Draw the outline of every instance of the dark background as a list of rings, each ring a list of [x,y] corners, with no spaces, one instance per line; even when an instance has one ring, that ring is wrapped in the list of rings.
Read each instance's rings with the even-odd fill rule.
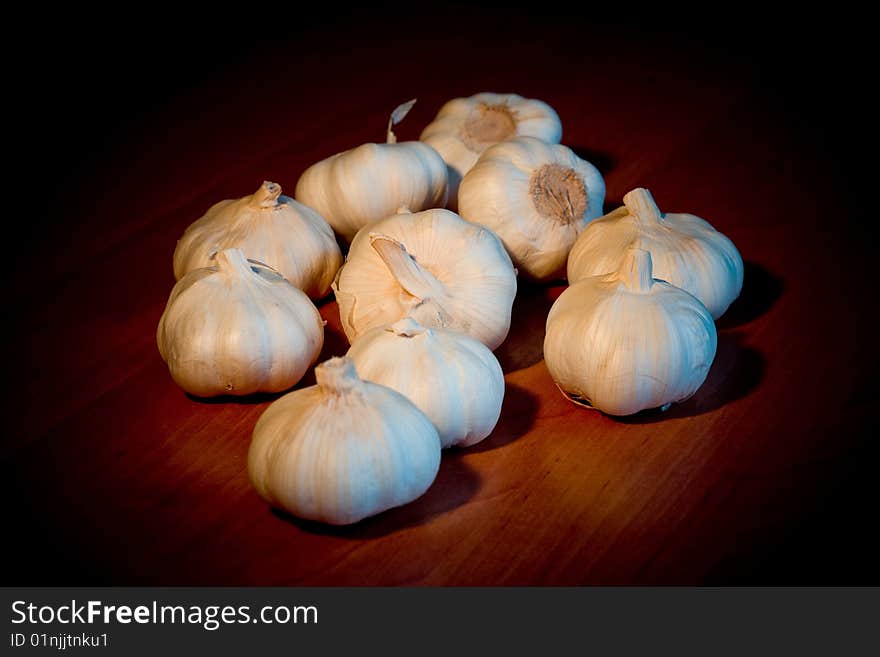
[[[756,101],[785,116],[797,144],[790,158],[810,157],[814,175],[803,179],[804,195],[816,187],[834,190],[840,212],[825,227],[851,231],[852,252],[834,261],[852,263],[851,271],[828,271],[839,283],[839,294],[858,305],[877,302],[871,281],[876,260],[868,248],[876,219],[870,200],[875,188],[874,88],[877,74],[870,63],[877,40],[867,18],[840,4],[821,14],[767,15],[761,5],[725,5],[679,13],[664,8],[609,17],[583,10],[557,11],[547,7],[445,5],[423,10],[388,4],[368,8],[316,7],[310,15],[244,5],[235,14],[190,16],[138,7],[130,18],[91,17],[80,14],[34,16],[5,47],[6,135],[11,176],[7,239],[13,244],[12,273],[7,276],[7,388],[28,375],[28,354],[16,351],[16,314],[39,306],[42,292],[67,271],[67,249],[99,250],[109,216],[123,224],[127,207],[186,184],[165,176],[166,142],[154,147],[150,140],[162,134],[189,135],[181,145],[180,159],[195,163],[223,152],[224,126],[204,103],[215,102],[236,119],[249,116],[255,103],[296,102],[355,113],[372,77],[381,81],[385,69],[402,61],[424,63],[400,95],[401,102],[431,83],[434,67],[467,61],[501,67],[506,44],[517,44],[517,55],[510,63],[529,76],[554,76],[539,66],[543,52],[568,53],[588,66],[594,61],[612,76],[616,54],[631,60],[674,62],[683,78],[710,68],[751,86]],[[708,583],[878,584],[878,540],[869,532],[877,518],[875,421],[838,424],[850,449],[846,457],[836,459],[815,482],[815,501],[808,510],[791,508],[791,519],[780,535],[748,545],[733,563],[720,563]],[[17,479],[15,460],[3,462],[10,542],[7,566],[19,583],[92,582],[101,569],[68,558],[45,520],[37,521],[27,502],[28,484]],[[139,176],[141,198],[114,195],[114,180]],[[833,351],[835,342],[877,333],[873,326],[856,335],[829,335],[824,348]],[[869,378],[863,398],[873,404],[877,383]],[[582,78],[568,77],[558,82],[578,87],[590,78],[587,70]],[[876,365],[876,348],[865,344],[865,360]],[[601,103],[583,87],[583,103]],[[822,267],[823,253],[804,253]]]
[[[506,46],[529,42],[535,57],[524,73],[552,76],[553,70],[540,71],[542,52],[572,52],[572,57],[589,61],[591,53],[607,68],[615,54],[643,58],[646,64],[677,57],[685,79],[693,70],[714,67],[748,77],[757,97],[787,115],[804,146],[827,159],[827,168],[805,184],[836,184],[843,197],[870,185],[876,143],[872,100],[875,74],[870,64],[877,40],[868,17],[844,3],[822,12],[783,12],[760,3],[677,8],[671,5],[628,5],[629,10],[614,13],[608,7],[562,8],[554,5],[431,3],[431,8],[405,7],[395,2],[353,7],[333,4],[265,15],[217,11],[190,14],[178,7],[172,12],[140,9],[130,19],[63,10],[34,18],[20,34],[12,34],[5,46],[7,139],[15,163],[10,174],[23,188],[39,180],[40,195],[53,203],[29,208],[29,218],[11,227],[30,246],[18,254],[33,252],[46,237],[46,224],[67,224],[90,211],[91,195],[132,159],[142,160],[149,148],[140,135],[161,130],[172,120],[163,110],[200,93],[225,107],[271,101],[272,86],[300,87],[302,103],[319,93],[322,100],[332,99],[341,108],[358,103],[344,85],[334,84],[334,74],[355,62],[365,77],[380,77],[396,58],[424,60],[423,83],[430,81],[432,67],[444,66],[444,48],[460,62],[462,53],[473,54],[477,69],[488,53],[502,53]],[[223,133],[206,131],[200,139],[223,140]],[[244,71],[249,80],[246,90],[237,89]],[[489,55],[490,65],[503,66],[503,59]],[[854,212],[864,214],[864,204],[853,204]],[[598,102],[584,89],[584,102]],[[275,70],[256,70],[267,61]],[[577,85],[583,81],[571,78],[566,84]],[[303,61],[302,51],[315,53]]]
[[[871,122],[876,36],[867,16],[843,2],[824,12],[781,12],[759,3],[721,4],[704,9],[630,5],[629,11],[616,13],[605,7],[582,8],[508,3],[430,3],[432,8],[406,7],[398,3],[374,3],[368,6],[320,5],[285,15],[269,10],[264,16],[235,12],[139,11],[128,19],[64,10],[33,18],[31,26],[5,43],[6,109],[15,120],[7,123],[7,136],[21,151],[24,166],[16,168],[28,178],[48,177],[45,192],[63,198],[81,191],[80,185],[106,166],[108,157],[138,146],[136,134],[167,118],[160,113],[172,100],[221,84],[231,69],[241,70],[268,59],[279,68],[254,80],[254,88],[268,93],[270,85],[302,85],[302,102],[307,103],[317,81],[322,96],[335,98],[341,106],[352,101],[349,90],[322,78],[322,60],[329,75],[348,57],[367,75],[381,78],[383,68],[394,65],[395,58],[424,59],[425,82],[430,80],[431,67],[444,64],[441,49],[474,55],[476,63],[487,53],[527,40],[534,44],[536,65],[542,50],[634,56],[637,52],[647,63],[673,53],[682,57],[681,75],[686,78],[689,69],[716,66],[747,74],[769,103],[781,104],[810,147],[829,156],[827,176],[838,177],[852,189],[867,176],[858,164],[868,163],[875,130]],[[304,49],[319,54],[308,60],[307,68],[299,57]],[[597,101],[585,89],[585,102]],[[228,87],[226,101],[238,92]]]
[[[472,52],[477,62],[483,54],[526,39],[535,42],[536,56],[541,50],[630,54],[638,51],[647,64],[670,53],[684,54],[681,76],[688,76],[687,67],[722,66],[747,73],[769,102],[783,105],[809,145],[833,157],[826,175],[845,173],[844,180],[861,179],[858,163],[869,162],[867,139],[876,131],[870,121],[875,72],[871,64],[877,38],[867,16],[843,3],[827,11],[782,13],[760,3],[721,4],[701,9],[630,5],[630,11],[614,13],[603,7],[561,9],[554,5],[431,3],[432,8],[407,7],[399,3],[375,3],[369,6],[312,6],[304,13],[248,15],[244,12],[197,14],[140,11],[130,18],[52,14],[35,19],[36,29],[11,37],[16,46],[6,54],[8,109],[25,125],[9,124],[9,136],[27,147],[28,176],[50,175],[49,193],[69,194],[111,155],[133,144],[139,131],[156,121],[169,101],[220,81],[229,70],[272,56],[279,69],[258,82],[264,92],[269,84],[302,85],[302,101],[307,104],[312,90],[307,84],[321,77],[321,56],[308,62],[318,70],[304,70],[296,55],[305,49],[326,54],[330,74],[341,57],[351,57],[366,74],[381,77],[383,67],[393,66],[395,57],[425,59],[425,80],[430,80],[430,68],[444,63],[437,46],[457,53]],[[347,89],[332,84],[332,78],[319,92],[332,95],[342,106],[351,100]]]

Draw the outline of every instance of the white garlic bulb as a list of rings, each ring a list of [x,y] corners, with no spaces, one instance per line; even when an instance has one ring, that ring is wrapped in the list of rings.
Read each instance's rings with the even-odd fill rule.
[[[625,254],[619,269],[615,273],[583,279],[567,288],[552,306],[547,319],[544,352],[546,364],[555,383],[566,396],[575,402],[594,407],[612,415],[629,415],[645,409],[662,408],[690,397],[704,382],[715,355],[717,343],[716,329],[708,310],[692,295],[652,276],[651,254],[646,251],[630,249]]]
[[[588,222],[602,215],[605,192],[605,183],[599,171],[590,163],[577,157],[569,148],[556,144],[549,144],[531,137],[520,137],[491,146],[482,155],[476,164],[463,178],[459,191],[459,212],[466,220],[486,226],[500,237],[518,270],[539,281],[563,275],[569,252]]]
[[[562,136],[562,127],[560,119],[554,109],[540,100],[528,99],[516,94],[504,94],[485,92],[465,98],[456,98],[445,103],[434,119],[421,133],[420,139],[429,144],[438,152],[449,167],[449,208],[458,209],[458,190],[462,179],[475,164],[482,153],[492,145],[519,136],[534,137],[549,143],[559,143]]]
[[[624,207],[590,223],[578,239],[570,253],[567,267],[568,279],[573,282],[585,277],[599,275],[618,270],[629,248],[645,249],[652,254],[654,276],[692,293],[707,307],[713,318],[718,319],[739,295],[743,286],[744,266],[741,256],[732,242],[703,219],[690,214],[660,212],[648,189],[637,188],[624,196]]]
[[[425,413],[438,430],[443,447],[472,445],[482,440],[492,432],[500,416],[505,388],[504,376],[500,365],[491,351],[479,341],[456,331],[426,328],[408,316],[394,324],[369,330],[358,338],[348,352],[361,378],[387,386],[403,394]]]
[[[417,211],[444,206],[447,199],[447,168],[441,157],[431,146],[419,141],[397,142],[391,127],[402,119],[416,101],[413,100],[398,107],[391,116],[385,144],[368,143],[325,159],[309,167],[298,180],[295,192],[296,199],[317,210],[341,236],[350,241],[361,227],[394,214],[401,208]]]
[[[176,383],[187,392],[202,397],[225,394],[244,395],[256,392],[278,392],[296,384],[319,355],[323,344],[324,323],[314,305],[304,293],[292,285],[278,272],[258,262],[247,260],[241,249],[226,249],[216,255],[213,266],[194,270],[185,275],[173,288],[157,329],[157,341],[160,353]]]
[[[282,194],[281,185],[266,181],[254,194],[240,199],[222,201],[212,206],[204,216],[189,226],[178,243],[174,255],[174,273],[178,280],[194,269],[211,266],[216,253],[228,248],[240,248],[251,258],[268,265],[278,271],[294,285],[316,299],[324,297],[329,291],[331,283],[343,259],[332,230],[325,220],[312,209]]]
[[[271,504],[302,518],[338,525],[349,524],[416,499],[430,487],[438,472],[441,454],[440,442],[436,429],[425,415],[403,395],[389,388],[359,379],[350,358],[333,358],[315,367],[317,385],[291,392],[271,404],[256,423],[248,456],[249,477],[260,496]]]
[[[352,243],[348,256],[333,285],[344,331],[351,344],[362,332],[411,316],[424,326],[454,329],[471,336],[493,349],[501,344],[509,331],[512,306],[516,291],[516,272],[500,240],[491,231],[466,221],[447,209],[435,209],[416,213],[395,215],[373,224],[358,233]]]

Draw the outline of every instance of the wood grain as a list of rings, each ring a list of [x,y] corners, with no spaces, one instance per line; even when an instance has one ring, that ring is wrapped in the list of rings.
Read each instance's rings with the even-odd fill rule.
[[[506,17],[502,36],[486,36],[487,15],[455,33],[402,29],[391,41],[376,40],[355,21],[338,25],[330,42],[319,28],[255,47],[133,119],[95,159],[59,176],[54,209],[28,239],[39,250],[15,255],[19,276],[6,297],[22,308],[2,356],[17,380],[5,396],[7,433],[2,448],[10,557],[5,560],[4,583],[342,585],[682,584],[747,582],[850,583],[876,579],[872,544],[862,533],[875,519],[877,494],[865,483],[873,428],[871,381],[876,369],[872,308],[862,300],[869,269],[864,208],[841,159],[853,151],[832,128],[820,129],[826,104],[804,110],[802,77],[775,86],[766,61],[663,32],[639,31],[632,48],[621,48],[615,28],[540,17]],[[447,98],[492,89],[542,98],[558,109],[566,143],[599,166],[607,180],[609,210],[634,186],[650,187],[661,208],[703,215],[737,244],[747,264],[744,293],[719,324],[719,350],[707,381],[695,397],[664,414],[617,420],[578,408],[559,395],[542,361],[543,320],[565,283],[519,289],[510,338],[497,351],[508,387],[500,423],[489,439],[472,448],[445,452],[436,484],[418,501],[346,528],[321,527],[268,509],[247,482],[245,462],[251,429],[274,396],[206,401],[188,397],[174,385],[155,347],[155,328],[173,282],[170,257],[181,231],[217,200],[249,194],[262,179],[277,180],[290,193],[300,172],[317,159],[383,135],[387,112],[408,97],[420,100],[397,131],[400,140],[414,138]],[[327,298],[319,307],[328,324],[323,358],[346,351],[335,302]]]

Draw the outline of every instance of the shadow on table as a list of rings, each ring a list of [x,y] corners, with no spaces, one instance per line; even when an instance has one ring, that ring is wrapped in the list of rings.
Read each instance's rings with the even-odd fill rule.
[[[667,420],[672,418],[693,417],[718,409],[734,401],[745,397],[758,387],[763,377],[766,365],[763,355],[758,351],[744,344],[745,334],[738,331],[718,333],[718,346],[715,359],[705,382],[693,397],[678,404],[673,404],[668,411],[662,412],[658,409],[643,411],[631,416],[616,418],[620,422],[630,424],[644,424]]]
[[[761,265],[747,260],[744,264],[744,276],[742,292],[717,323],[718,329],[723,330],[739,327],[756,319],[768,312],[781,295],[784,289],[784,284],[783,280],[770,272]]]
[[[538,396],[523,387],[513,384],[507,383],[504,400],[499,421],[492,433],[482,441],[470,447],[460,448],[453,448],[447,452],[451,454],[459,453],[464,454],[484,452],[500,448],[513,442],[528,432],[534,425],[537,416],[538,406]]]
[[[532,366],[543,359],[543,345],[547,315],[556,297],[548,286],[522,280],[518,282],[518,291],[513,305],[510,331],[506,339],[494,352],[505,374]]]
[[[184,395],[192,401],[202,404],[208,404],[210,405],[223,404],[256,405],[274,401],[284,394],[289,391],[274,393],[256,393],[242,396],[228,395],[223,395],[212,397],[200,397],[187,392]]]
[[[409,527],[421,525],[435,517],[459,507],[471,499],[478,491],[481,483],[479,475],[463,461],[466,451],[447,451],[443,454],[437,478],[425,494],[411,503],[392,509],[350,525],[336,526],[297,518],[281,510],[273,509],[271,512],[278,517],[309,533],[356,539],[370,539],[384,536]]]

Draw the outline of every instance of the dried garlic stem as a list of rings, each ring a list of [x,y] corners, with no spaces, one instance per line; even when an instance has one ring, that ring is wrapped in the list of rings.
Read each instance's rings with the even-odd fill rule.
[[[422,301],[443,296],[444,286],[435,276],[418,264],[408,252],[403,244],[393,238],[383,235],[371,233],[369,237],[371,245],[376,251],[400,285],[410,295]]]
[[[230,248],[219,252],[215,256],[215,260],[219,271],[231,276],[253,275],[251,266],[242,250],[237,248]]]
[[[633,248],[627,251],[617,274],[619,279],[629,291],[637,293],[644,293],[649,291],[653,284],[651,252]]]
[[[663,217],[651,194],[647,189],[641,188],[637,188],[626,194],[623,198],[624,204],[628,211],[639,221],[646,224],[660,222]]]
[[[389,118],[386,135],[386,143],[391,144],[397,143],[397,139],[392,129],[393,126],[401,122],[406,116],[415,104],[418,99],[412,99],[398,106],[391,114]]]
[[[337,395],[352,389],[361,381],[358,376],[352,359],[348,357],[334,357],[315,367],[315,375],[318,386],[326,393]]]
[[[264,181],[259,189],[251,197],[250,203],[253,207],[262,208],[271,208],[278,205],[278,199],[282,192],[281,186],[277,183],[268,181]]]

